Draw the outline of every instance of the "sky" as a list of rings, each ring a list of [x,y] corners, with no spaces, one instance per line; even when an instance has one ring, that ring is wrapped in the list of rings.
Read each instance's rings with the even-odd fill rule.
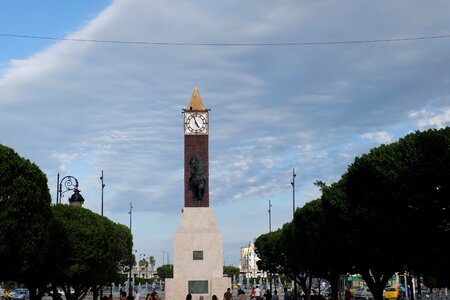
[[[450,1],[270,1],[266,0],[226,1],[79,0],[71,1],[43,0],[35,3],[19,0],[0,2],[0,143],[11,148],[40,167],[47,176],[54,204],[56,199],[57,175],[76,177],[87,208],[97,213],[101,211],[101,172],[104,172],[104,215],[115,222],[130,225],[130,202],[132,202],[132,229],[136,257],[154,256],[158,265],[172,261],[174,232],[180,225],[180,216],[184,201],[183,188],[183,109],[189,103],[194,87],[198,88],[204,104],[211,109],[209,119],[210,203],[223,236],[224,261],[225,265],[238,265],[240,249],[260,235],[269,232],[269,200],[271,204],[271,229],[275,230],[292,219],[293,204],[292,173],[295,167],[295,207],[320,197],[320,190],[313,184],[318,180],[330,184],[338,180],[355,158],[382,144],[393,142],[413,131],[450,126],[450,26],[448,20]],[[61,201],[66,204],[70,193],[66,193]]]

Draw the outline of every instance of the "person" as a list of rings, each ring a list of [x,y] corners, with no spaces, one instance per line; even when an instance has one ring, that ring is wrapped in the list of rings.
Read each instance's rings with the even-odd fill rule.
[[[108,300],[108,296],[104,295],[102,298],[102,300]]]
[[[255,294],[256,300],[260,300],[261,296],[261,291],[258,285],[257,285],[255,290]]]
[[[186,300],[192,300],[192,296],[190,293],[188,295],[187,293]]]
[[[215,295],[213,295],[212,298],[212,300],[218,300],[218,297]]]
[[[352,299],[352,295],[350,291],[349,290],[345,290],[344,296],[345,300],[350,300]]]
[[[127,300],[127,293],[125,291],[121,291],[120,296],[120,300]]]
[[[277,290],[275,288],[273,295],[272,296],[272,300],[279,300],[279,298],[277,294]]]
[[[151,300],[152,298],[150,293],[147,293],[146,298],[146,300]]]
[[[224,295],[223,299],[226,300],[233,300],[233,295],[232,297],[231,289],[229,288],[227,288],[227,290],[224,294]]]
[[[272,295],[270,289],[268,289],[265,291],[264,298],[265,296],[265,300],[272,300]]]
[[[239,289],[238,294],[238,300],[245,300],[246,298],[245,292],[241,289]]]
[[[140,294],[139,290],[137,290],[135,295],[134,300],[140,300]]]
[[[153,290],[151,294],[151,300],[159,300],[160,298],[156,290],[156,288],[153,288]]]
[[[108,298],[108,300],[113,300],[113,295],[111,293]]]
[[[7,289],[5,287],[4,291],[3,296],[4,299],[8,299],[9,294]]]
[[[289,295],[287,287],[285,287],[284,290],[284,300],[289,300]]]
[[[251,299],[255,299],[255,289],[253,286],[251,292],[250,297]]]

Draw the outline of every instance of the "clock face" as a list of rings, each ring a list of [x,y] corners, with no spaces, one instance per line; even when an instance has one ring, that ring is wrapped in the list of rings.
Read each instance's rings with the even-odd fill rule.
[[[206,114],[198,113],[185,113],[185,133],[188,134],[207,134],[207,127],[208,123]]]

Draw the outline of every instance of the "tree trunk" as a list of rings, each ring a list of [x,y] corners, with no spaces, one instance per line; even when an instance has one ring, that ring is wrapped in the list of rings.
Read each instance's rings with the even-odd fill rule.
[[[383,291],[389,279],[395,273],[393,272],[388,274],[378,273],[367,271],[363,271],[365,272],[361,272],[361,275],[364,280],[368,286],[375,300],[383,300]]]
[[[309,275],[303,275],[298,277],[298,282],[302,289],[305,295],[305,300],[311,300],[311,296],[310,292],[311,288],[312,280],[311,280]],[[297,299],[297,295],[294,295],[294,299]],[[310,279],[309,282],[308,286],[307,284],[307,280]]]
[[[99,292],[98,288],[97,286],[93,286],[92,288],[93,296],[93,300],[98,300]]]
[[[330,272],[330,275],[325,278],[330,282],[331,290],[331,300],[338,300],[339,298],[339,277],[340,275],[334,272]]]

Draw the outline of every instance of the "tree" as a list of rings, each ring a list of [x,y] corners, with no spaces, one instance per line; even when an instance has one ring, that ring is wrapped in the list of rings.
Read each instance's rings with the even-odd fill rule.
[[[321,256],[318,265],[322,269],[314,270],[315,273],[319,272],[320,276],[326,279],[330,282],[332,290],[332,299],[338,299],[339,285],[339,277],[348,273],[353,273],[352,254],[352,242],[354,242],[352,234],[352,227],[346,195],[341,181],[328,186],[321,182],[315,183],[321,188],[322,194],[320,198],[320,214],[315,218],[310,221],[315,222],[319,222],[317,229],[317,234],[310,238],[317,241],[316,248],[321,248]]]
[[[232,277],[236,278],[239,277],[239,268],[232,266],[223,266],[223,272],[224,276],[225,274],[229,276],[227,277],[234,278]]]
[[[450,250],[450,127],[438,130],[434,129],[408,135],[399,141],[403,148],[403,156],[410,156],[408,169],[404,177],[406,188],[402,190],[404,199],[404,209],[408,225],[408,241],[415,242],[419,237],[426,237],[426,241],[433,241],[433,243],[418,243],[415,248],[406,267],[411,272],[418,274],[424,274],[426,278],[434,277],[436,286],[443,287],[450,285],[450,263],[447,257]]]
[[[163,280],[167,278],[173,278],[173,265],[169,264],[165,264],[167,265],[163,265],[157,268],[157,273],[158,277],[162,279]]]
[[[50,207],[51,199],[48,189],[46,176],[36,165],[21,157],[10,148],[0,145],[0,264],[2,268],[0,275],[0,280],[11,280],[23,282],[30,291],[30,296],[32,300],[36,299],[36,289],[46,285],[45,279],[40,271],[45,268],[44,264],[49,242],[49,235],[48,230],[51,213]]]
[[[289,264],[295,266],[297,282],[299,283],[303,290],[307,299],[310,299],[311,287],[313,277],[320,277],[325,274],[326,267],[323,263],[323,252],[326,248],[325,244],[326,240],[323,236],[324,232],[322,204],[320,198],[307,203],[301,208],[297,209],[295,213],[291,228],[287,227],[285,239],[289,249]]]
[[[66,205],[56,205],[52,207],[53,213],[52,237],[55,242],[52,246],[53,250],[51,254],[53,258],[52,283],[53,287],[59,286],[63,287],[67,299],[80,299],[85,296],[90,287],[106,286],[119,281],[121,277],[120,272],[130,265],[132,258],[132,237],[128,228],[123,225],[113,223],[105,217],[98,215],[87,209],[81,207]],[[70,288],[74,288],[75,294],[70,294]]]
[[[264,234],[258,237],[255,242],[256,249],[255,250],[258,256],[261,260],[258,263],[258,268],[273,273],[284,274],[302,286],[305,293],[306,298],[310,300],[311,278],[311,272],[309,268],[309,264],[307,254],[311,252],[307,252],[303,246],[305,242],[299,234],[297,226],[297,229],[293,221],[283,225],[282,229],[270,233]],[[298,209],[295,214],[295,218],[298,218]]]
[[[154,268],[156,264],[156,261],[154,256],[150,256],[149,258],[149,262],[151,270],[151,275],[152,273],[151,277],[155,276],[154,275]]]
[[[449,237],[450,161],[450,128],[411,133],[395,143],[374,148],[367,154],[355,159],[342,178],[354,227],[353,234],[357,242],[352,245],[356,269],[367,283],[376,299],[382,299],[382,291],[389,278],[397,271],[407,269],[411,272],[436,274],[438,277],[449,278],[446,255],[449,251]],[[400,246],[408,245],[419,237],[426,236],[437,243],[431,246],[426,243],[416,243],[406,251],[399,251]]]

